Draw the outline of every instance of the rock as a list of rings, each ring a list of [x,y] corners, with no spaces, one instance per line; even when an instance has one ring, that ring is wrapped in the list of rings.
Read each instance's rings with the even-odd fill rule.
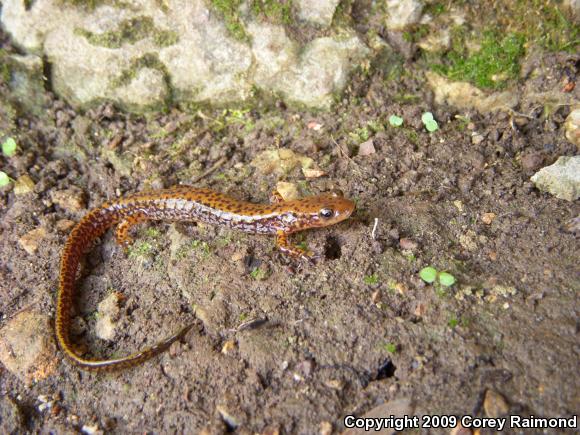
[[[33,180],[31,179],[29,175],[26,174],[19,177],[15,182],[14,188],[14,192],[16,196],[22,196],[33,192],[35,184]]]
[[[491,224],[496,217],[496,214],[491,212],[487,213],[483,213],[481,219],[483,223],[487,225],[491,225]]]
[[[24,424],[24,416],[18,405],[7,396],[0,396],[0,433],[9,434],[25,433]]]
[[[364,418],[388,418],[392,416],[402,418],[405,416],[409,416],[413,415],[414,407],[410,399],[405,398],[401,399],[395,399],[374,408],[369,411],[362,416]],[[372,430],[373,434],[388,435],[394,434],[398,431],[392,428],[385,428],[378,431],[376,430]],[[367,433],[362,429],[348,429],[341,434],[343,435],[361,435]]]
[[[9,321],[0,331],[0,360],[7,370],[27,383],[42,380],[52,375],[56,370],[58,362],[56,355],[56,345],[54,341],[52,325],[49,316],[25,310]]]
[[[63,233],[67,233],[75,226],[75,222],[71,220],[65,219],[61,219],[56,222],[55,226],[58,232]]]
[[[285,174],[300,166],[303,169],[307,169],[313,166],[314,162],[311,158],[301,155],[289,149],[281,148],[280,149],[268,150],[262,152],[255,157],[250,164],[266,175],[273,173]]]
[[[335,10],[340,0],[296,0],[295,3],[298,9],[298,17],[302,20],[325,27],[327,27],[331,24]]]
[[[577,148],[580,152],[580,108],[571,111],[566,120],[564,125],[565,131],[565,135],[567,140],[576,145]]]
[[[51,197],[52,201],[68,212],[73,213],[77,213],[84,210],[86,208],[86,204],[84,192],[77,188],[69,188],[69,189],[57,191],[51,191]]]
[[[437,104],[449,104],[461,109],[469,109],[474,108],[484,114],[501,110],[510,109],[516,106],[519,100],[516,94],[508,91],[499,93],[495,93],[488,96],[481,90],[467,82],[452,82],[434,72],[428,71],[425,75],[429,84],[433,91],[435,96],[435,100]]]
[[[27,253],[32,255],[36,253],[38,249],[40,242],[47,236],[47,232],[45,228],[41,227],[33,230],[20,237],[18,241],[20,245]]]
[[[402,250],[415,251],[418,247],[418,243],[410,239],[406,238],[401,238],[399,242],[399,244]]]
[[[0,21],[15,43],[27,51],[46,58],[51,65],[53,89],[75,107],[86,108],[106,100],[133,112],[141,112],[162,109],[170,99],[177,104],[208,102],[217,105],[249,101],[255,87],[284,96],[288,101],[315,108],[329,107],[335,94],[344,88],[348,74],[370,52],[360,39],[347,31],[338,36],[317,38],[302,46],[288,38],[283,27],[255,20],[250,9],[236,11],[244,36],[238,39],[230,33],[222,17],[209,2],[202,0],[170,0],[160,3],[154,0],[136,0],[128,4],[121,2],[100,2],[93,8],[86,8],[56,0],[29,3],[23,0],[5,0],[3,4]],[[300,12],[304,18],[328,24],[339,0],[319,0],[315,2],[303,2]]]
[[[483,407],[486,415],[491,418],[498,418],[506,415],[509,411],[509,405],[503,396],[493,390],[488,389],[485,394]]]
[[[230,354],[235,351],[236,347],[236,342],[233,340],[227,340],[223,345],[221,351],[222,354],[226,355]]]
[[[539,152],[532,152],[525,154],[521,157],[521,161],[522,167],[525,171],[534,171],[541,167],[543,163],[544,159],[543,155]]]
[[[291,65],[274,83],[267,83],[269,89],[283,95],[289,103],[327,109],[331,106],[334,95],[345,87],[348,75],[353,68],[368,55],[370,50],[355,36],[337,38],[324,37],[313,40],[305,46],[297,64]]]
[[[548,192],[560,199],[571,201],[577,200],[580,195],[580,156],[568,157],[570,156],[561,156],[553,165],[543,168],[531,177],[531,181],[535,184],[538,189]]]
[[[417,0],[387,0],[387,6],[388,16],[386,24],[389,30],[402,30],[409,25],[418,23],[421,17],[423,6],[421,2]]]
[[[110,341],[114,339],[116,334],[117,322],[120,316],[120,304],[124,298],[123,295],[118,292],[113,292],[98,304],[97,313],[98,313],[95,328],[95,332],[98,337],[104,340],[108,340]]]
[[[480,134],[474,134],[471,138],[472,144],[477,145],[478,145],[484,141],[484,136]]]
[[[376,152],[372,139],[369,139],[359,145],[358,155],[361,156],[367,156],[373,154],[377,153]]]
[[[276,185],[277,192],[281,195],[283,200],[286,201],[297,199],[300,197],[297,186],[293,183],[279,181]]]
[[[320,423],[319,431],[319,435],[331,435],[333,430],[333,426],[331,422],[325,421],[324,421]]]
[[[49,100],[45,88],[45,82],[43,61],[41,57],[33,54],[25,55],[12,54],[12,55],[4,57],[10,72],[10,78],[8,82],[11,91],[9,98],[13,99],[20,106],[40,117],[46,114],[46,110]]]
[[[443,29],[434,29],[424,38],[420,40],[417,44],[420,48],[426,51],[431,52],[439,52],[450,49],[451,41],[450,32],[448,28]]]

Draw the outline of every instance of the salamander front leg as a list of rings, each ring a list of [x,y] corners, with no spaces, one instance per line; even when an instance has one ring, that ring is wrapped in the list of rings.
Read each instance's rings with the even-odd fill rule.
[[[290,243],[288,239],[288,234],[282,231],[277,231],[277,245],[280,250],[284,253],[293,257],[299,258],[313,262],[321,257],[316,255],[312,251],[304,249]]]
[[[271,204],[276,204],[284,201],[283,197],[282,196],[278,191],[279,190],[273,190],[271,194],[269,200]]]

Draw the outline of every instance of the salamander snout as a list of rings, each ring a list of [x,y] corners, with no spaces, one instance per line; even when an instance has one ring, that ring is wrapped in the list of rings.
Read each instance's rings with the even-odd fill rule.
[[[354,202],[341,196],[333,194],[324,194],[316,197],[315,203],[318,205],[311,215],[310,223],[314,226],[327,226],[332,225],[347,219],[351,215],[355,208]]]

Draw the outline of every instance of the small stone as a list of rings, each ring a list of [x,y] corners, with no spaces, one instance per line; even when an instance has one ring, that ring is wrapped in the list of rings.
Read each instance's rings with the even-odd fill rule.
[[[15,181],[14,188],[14,192],[16,196],[20,196],[32,193],[34,188],[35,184],[29,175],[22,175]]]
[[[297,185],[293,183],[285,182],[281,181],[276,184],[276,188],[277,192],[281,195],[284,201],[288,201],[297,199],[300,197]]]
[[[110,341],[114,339],[116,334],[117,321],[120,315],[120,304],[124,298],[122,294],[118,292],[113,292],[98,304],[98,314],[95,326],[95,333],[101,339]]]
[[[255,167],[266,175],[273,174],[271,173],[284,174],[290,172],[296,167],[300,167],[303,169],[310,169],[314,164],[313,159],[296,153],[290,149],[280,148],[281,149],[268,150],[264,151],[259,154],[252,160],[251,165]]]
[[[491,225],[491,224],[496,217],[496,214],[492,212],[487,212],[489,213],[483,213],[482,217],[481,219],[483,223],[487,225]]]
[[[560,199],[569,201],[573,201],[580,197],[580,156],[568,157],[570,156],[562,156],[552,165],[543,168],[531,177],[531,181],[535,184],[538,189],[548,192]]]
[[[375,304],[379,303],[381,300],[381,294],[380,290],[377,290],[372,293],[371,298],[372,303]]]
[[[410,239],[406,238],[401,238],[399,242],[399,244],[402,250],[415,251],[418,247],[418,243]]]
[[[307,378],[310,377],[314,369],[315,365],[314,361],[310,360],[304,360],[297,365],[297,369],[303,376]]]
[[[341,380],[336,379],[332,379],[327,381],[326,380],[325,385],[328,387],[335,390],[340,391],[344,388],[344,382]]]
[[[361,156],[366,156],[371,155],[376,153],[372,138],[359,145],[358,155]]]
[[[96,424],[92,424],[90,425],[83,425],[81,428],[81,432],[87,435],[100,435],[104,433],[104,431],[100,429],[98,425]]]
[[[330,25],[337,6],[340,0],[296,0],[295,4],[297,4],[298,12],[299,19],[326,27]]]
[[[71,188],[64,190],[58,191],[54,191],[51,196],[52,201],[58,205],[65,210],[71,213],[78,213],[86,208],[86,204],[85,200],[84,193],[78,189]]]
[[[230,354],[235,351],[236,347],[236,342],[233,340],[227,340],[222,347],[221,352],[221,353],[226,355]]]
[[[0,331],[0,360],[6,369],[27,383],[42,380],[55,373],[58,363],[56,355],[56,345],[54,341],[52,325],[49,316],[29,311],[25,311],[12,318]]]
[[[224,406],[219,404],[216,408],[216,409],[222,418],[229,427],[234,429],[238,427],[240,424],[240,418],[233,413]]]
[[[459,237],[459,242],[462,247],[469,251],[473,252],[477,250],[478,248],[476,240],[477,240],[477,234],[472,230],[468,230],[465,234],[461,234]]]
[[[474,134],[471,138],[472,144],[477,145],[478,145],[484,141],[484,136],[480,134]]]
[[[502,395],[493,390],[490,389],[486,391],[483,404],[485,413],[488,417],[493,418],[498,418],[505,415],[509,412],[509,405],[505,399]]]
[[[262,431],[261,435],[279,435],[280,431],[278,427],[274,426],[268,426]]]
[[[415,316],[420,317],[424,317],[427,312],[427,304],[423,302],[418,302],[413,312]]]
[[[421,2],[417,0],[387,0],[387,9],[388,13],[387,22],[387,28],[390,30],[401,30],[410,25],[418,23],[421,17],[423,6]]]
[[[27,253],[32,255],[36,253],[38,249],[40,243],[47,235],[47,231],[42,227],[40,227],[31,231],[22,236],[18,241],[20,245]]]
[[[566,119],[565,124],[564,122],[565,134],[567,140],[576,145],[577,149],[580,150],[580,108],[572,110]]]
[[[67,233],[75,226],[75,222],[71,220],[65,219],[61,219],[56,222],[55,226],[58,232],[63,233]]]
[[[543,155],[538,152],[533,152],[522,155],[521,160],[522,168],[526,171],[534,171],[540,168],[543,163],[544,159]]]
[[[307,124],[307,128],[315,131],[319,131],[323,128],[323,124],[319,123],[315,121],[311,121]]]
[[[318,178],[326,175],[328,173],[327,172],[320,169],[307,168],[303,168],[302,171],[306,179],[307,178]]]
[[[0,396],[0,433],[11,434],[24,433],[24,415],[17,404],[7,396]]]
[[[491,251],[488,255],[489,259],[492,261],[497,261],[497,259],[498,255],[496,251]]]
[[[324,421],[320,423],[320,427],[319,434],[322,435],[331,435],[332,433],[333,428],[332,423],[327,421]]]

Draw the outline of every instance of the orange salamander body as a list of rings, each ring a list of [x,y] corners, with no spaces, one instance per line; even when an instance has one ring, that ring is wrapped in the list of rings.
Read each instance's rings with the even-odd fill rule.
[[[290,244],[287,237],[291,233],[335,224],[349,217],[355,206],[353,202],[335,194],[324,194],[285,202],[274,192],[272,204],[257,204],[241,201],[209,189],[186,186],[177,186],[169,189],[139,193],[103,205],[90,211],[73,229],[66,242],[61,261],[55,325],[57,341],[61,349],[72,362],[81,368],[96,371],[122,369],[138,364],[162,352],[189,330],[194,325],[188,325],[180,331],[151,347],[121,358],[106,360],[92,360],[81,357],[73,350],[70,335],[75,280],[80,258],[97,238],[104,234],[109,228],[116,225],[116,242],[125,246],[131,243],[128,230],[136,224],[148,220],[195,221],[220,225],[250,233],[276,235],[279,249],[289,255],[306,259],[316,258],[310,252]]]

